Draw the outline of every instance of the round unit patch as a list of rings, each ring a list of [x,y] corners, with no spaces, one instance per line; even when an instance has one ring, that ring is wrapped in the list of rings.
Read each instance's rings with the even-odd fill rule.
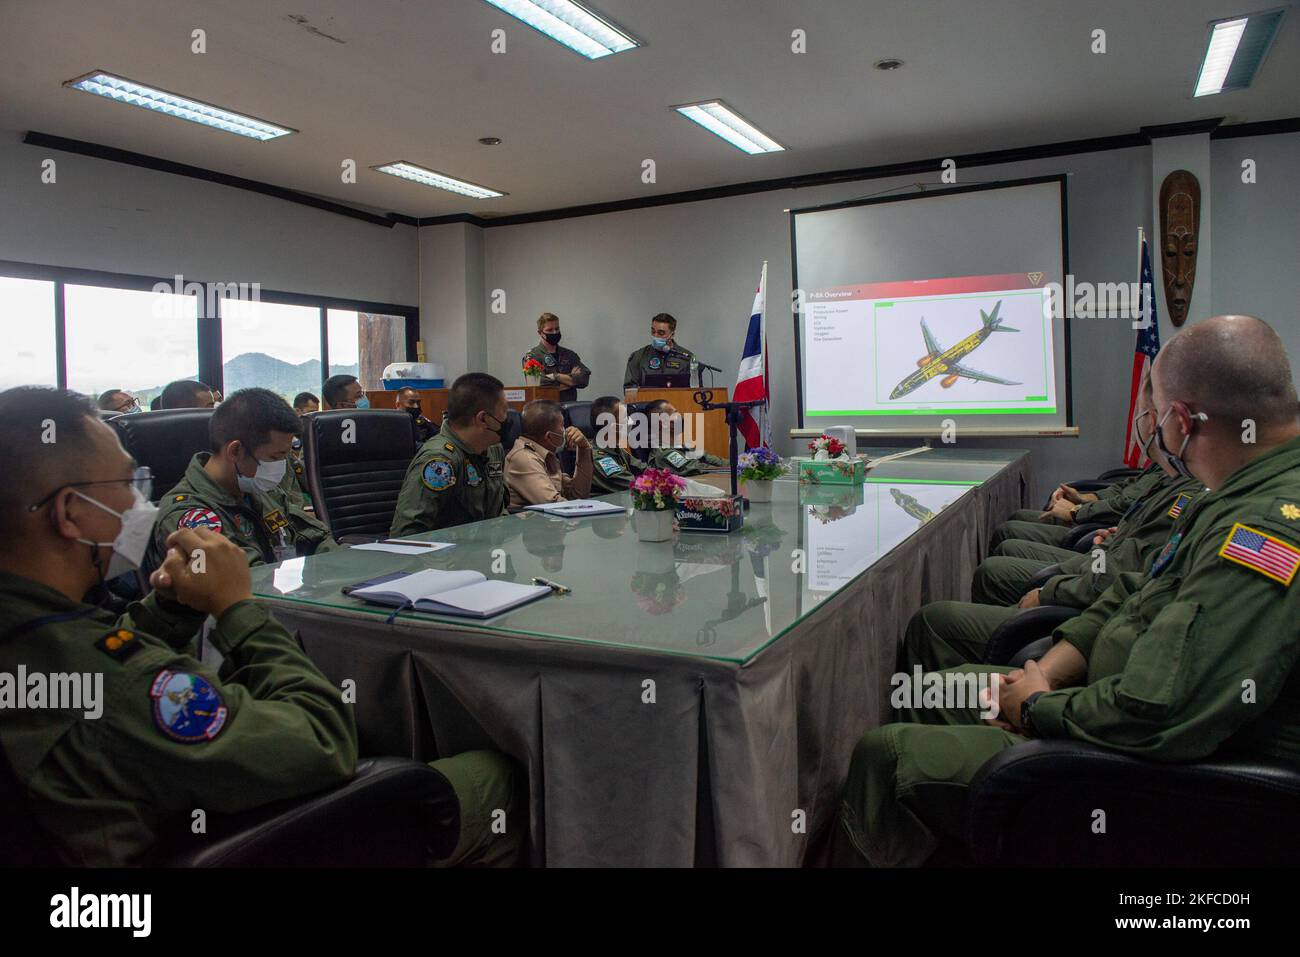
[[[193,673],[162,670],[155,678],[150,690],[156,727],[168,738],[183,743],[199,743],[212,740],[219,734],[227,720],[228,712],[218,692],[202,677]]]
[[[648,362],[649,368],[658,370],[662,365],[662,359],[658,356],[652,356]]]
[[[556,366],[556,360],[555,356],[548,353],[544,357],[543,361],[546,366],[551,367]]]
[[[452,462],[447,458],[440,456],[434,456],[423,468],[421,478],[424,485],[432,491],[439,492],[456,485],[456,475]]]
[[[209,508],[196,507],[187,510],[182,514],[178,522],[177,528],[194,528],[202,526],[210,528],[215,532],[219,533],[223,532],[223,524],[219,515]]]

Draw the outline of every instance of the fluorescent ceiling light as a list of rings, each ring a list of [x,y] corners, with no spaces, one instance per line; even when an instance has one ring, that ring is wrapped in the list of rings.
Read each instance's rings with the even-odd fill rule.
[[[1193,95],[1199,97],[1248,87],[1252,82],[1278,30],[1285,8],[1271,10],[1211,23],[1207,46]]]
[[[66,82],[65,86],[197,123],[216,129],[263,141],[293,133],[295,130],[136,82],[119,76],[97,71]]]
[[[372,169],[425,185],[449,191],[473,198],[484,199],[505,196],[505,193],[465,181],[403,161],[372,167]]]
[[[607,21],[571,0],[485,0],[491,5],[509,14],[589,59],[595,59],[641,46],[637,41]]]
[[[673,107],[677,112],[707,129],[748,154],[769,153],[786,149],[718,100],[704,102]]]

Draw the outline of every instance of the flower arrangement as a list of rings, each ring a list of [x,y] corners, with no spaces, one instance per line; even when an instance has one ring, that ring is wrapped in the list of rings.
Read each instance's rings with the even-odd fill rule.
[[[631,486],[634,507],[638,510],[651,511],[662,511],[672,509],[676,498],[686,487],[685,480],[668,469],[648,468],[635,479]]]
[[[737,459],[740,467],[739,478],[744,481],[771,481],[786,473],[787,467],[781,457],[773,450],[765,446],[761,446],[751,452],[742,453]]]
[[[822,452],[821,459],[834,459],[846,456],[846,448],[841,441],[833,437],[824,434],[808,444],[808,448],[816,458]]]
[[[523,363],[523,372],[526,377],[540,379],[544,372],[544,365],[536,359],[530,357]]]

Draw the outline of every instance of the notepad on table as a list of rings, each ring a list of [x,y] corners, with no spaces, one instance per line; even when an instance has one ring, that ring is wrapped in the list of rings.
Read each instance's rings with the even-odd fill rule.
[[[347,593],[370,603],[431,613],[479,618],[488,618],[550,594],[551,588],[489,579],[479,572],[426,569],[414,573],[389,577],[345,589]]]
[[[546,514],[564,517],[582,517],[621,513],[627,512],[625,506],[603,501],[582,499],[547,503],[527,506],[526,510],[540,511]]]

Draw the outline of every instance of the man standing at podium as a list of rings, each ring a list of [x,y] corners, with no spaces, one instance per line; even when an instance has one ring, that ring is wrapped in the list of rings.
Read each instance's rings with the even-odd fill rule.
[[[625,371],[624,389],[644,386],[647,376],[673,376],[673,386],[691,387],[691,367],[695,360],[693,353],[678,346],[675,341],[676,319],[667,313],[660,313],[651,320],[651,343],[630,354]],[[680,376],[680,383],[675,380]]]
[[[558,401],[564,402],[576,401],[578,390],[588,386],[591,373],[582,363],[576,352],[559,346],[561,335],[559,318],[547,311],[537,319],[539,342],[521,359],[521,364],[526,364],[530,358],[542,363],[545,369],[538,384],[542,386],[557,386],[563,388]]]

